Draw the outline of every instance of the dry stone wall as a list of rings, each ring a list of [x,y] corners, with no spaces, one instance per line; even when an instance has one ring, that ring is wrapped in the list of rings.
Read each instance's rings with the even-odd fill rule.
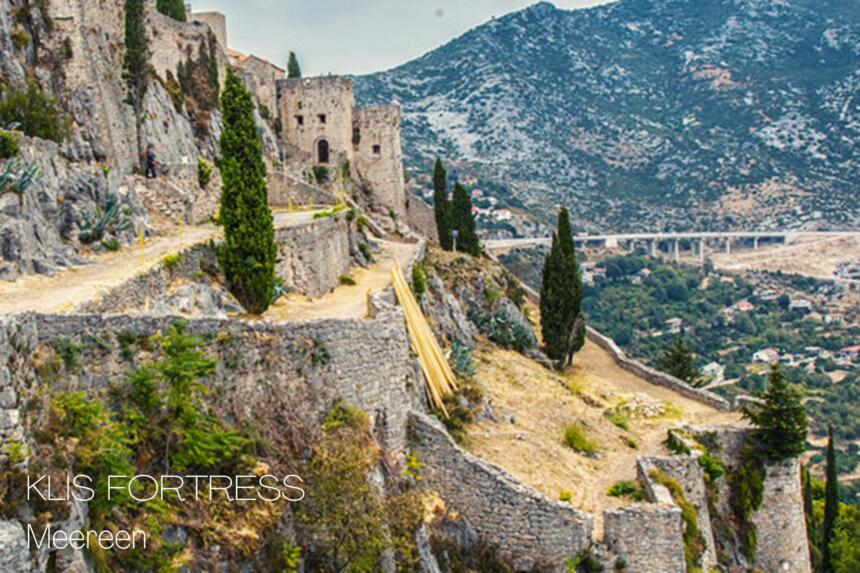
[[[684,556],[683,533],[681,510],[674,506],[639,504],[633,507],[604,512],[604,541],[609,550],[625,565],[623,570],[639,573],[686,573],[686,565]]]
[[[697,525],[705,542],[705,548],[702,555],[701,566],[702,570],[708,571],[716,564],[717,558],[708,504],[708,493],[706,488],[704,472],[696,458],[689,456],[661,456],[659,457],[641,457],[637,459],[637,468],[639,479],[645,486],[646,492],[653,492],[659,488],[662,495],[650,494],[650,500],[657,502],[664,501],[667,494],[669,503],[676,505],[667,490],[652,480],[651,471],[656,470],[677,481],[683,490],[685,499],[694,505],[697,511]]]
[[[668,374],[659,371],[629,357],[621,350],[613,340],[588,326],[587,336],[589,340],[609,352],[617,364],[622,368],[653,384],[668,388],[686,397],[700,402],[717,409],[727,411],[732,409],[729,401],[709,391],[694,388],[682,381]]]
[[[322,217],[306,225],[276,229],[275,238],[278,248],[278,260],[275,271],[290,286],[310,297],[320,296],[338,286],[341,275],[348,274],[351,261],[348,223],[342,213],[331,217]]]
[[[338,399],[346,400],[368,413],[378,439],[395,455],[405,449],[407,416],[414,386],[412,362],[402,314],[398,309],[388,309],[372,320],[334,320],[281,324],[214,319],[195,319],[187,321],[188,331],[205,338],[208,349],[220,358],[216,373],[205,383],[212,391],[218,411],[239,421],[252,421],[274,444],[282,441],[288,425],[300,423],[315,428],[324,414]],[[145,352],[130,362],[121,355],[119,336],[147,337],[167,330],[178,317],[71,315],[26,315],[23,320],[32,322],[37,342],[49,347],[61,341],[71,342],[79,348],[79,363],[85,366],[62,377],[55,389],[97,390],[123,381],[132,367],[145,357]],[[15,385],[19,401],[29,390],[26,386]]]
[[[412,412],[410,416],[410,436],[413,450],[422,464],[422,487],[439,493],[451,509],[455,510],[487,541],[498,545],[502,553],[507,555],[517,570],[526,572],[537,562],[546,562],[563,572],[565,559],[576,556],[589,546],[592,528],[592,518],[564,503],[550,500],[520,483],[498,467],[474,457],[457,446],[439,423],[425,414]]]

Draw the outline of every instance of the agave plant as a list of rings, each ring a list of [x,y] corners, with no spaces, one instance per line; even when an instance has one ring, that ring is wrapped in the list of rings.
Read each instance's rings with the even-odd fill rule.
[[[0,198],[7,193],[15,193],[18,197],[19,205],[22,205],[25,192],[36,180],[39,174],[39,167],[33,163],[25,165],[19,159],[15,158],[8,161],[2,172],[0,172]]]
[[[103,205],[97,206],[94,211],[81,213],[81,221],[77,222],[79,233],[79,239],[84,243],[90,243],[101,240],[107,232],[116,234],[129,228],[131,223],[125,210],[121,209],[122,205],[116,193],[109,193],[106,197]]]

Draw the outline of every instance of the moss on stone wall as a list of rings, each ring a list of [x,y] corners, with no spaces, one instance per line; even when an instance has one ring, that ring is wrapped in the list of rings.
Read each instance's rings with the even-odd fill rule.
[[[698,512],[695,506],[687,500],[682,487],[678,481],[657,470],[652,470],[649,475],[657,483],[665,487],[669,491],[682,513],[684,550],[688,573],[697,573],[701,571],[701,565],[705,547],[705,540],[698,526]]]

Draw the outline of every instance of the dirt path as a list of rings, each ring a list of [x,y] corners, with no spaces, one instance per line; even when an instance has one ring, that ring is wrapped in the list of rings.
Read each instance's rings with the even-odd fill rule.
[[[608,353],[589,342],[577,356],[575,367],[562,374],[552,373],[516,353],[483,345],[476,354],[479,381],[485,386],[485,394],[492,402],[498,421],[485,420],[470,427],[467,447],[472,453],[497,464],[552,499],[558,499],[561,491],[570,491],[574,507],[595,513],[595,536],[602,535],[602,510],[628,505],[631,501],[607,496],[606,491],[618,480],[636,480],[635,459],[641,455],[667,455],[663,443],[668,429],[685,423],[706,424],[734,423],[740,421],[737,414],[720,412],[661,387],[652,385],[617,366]],[[632,418],[628,432],[611,423],[604,414],[605,410],[636,394],[644,394],[671,405],[668,414],[659,418]],[[598,457],[588,457],[561,445],[566,426],[573,423],[580,425],[599,449]]]
[[[0,314],[29,311],[48,313],[67,313],[83,302],[94,299],[100,294],[120,285],[137,275],[157,265],[164,257],[220,236],[221,230],[213,225],[183,227],[181,244],[178,229],[173,234],[152,237],[145,240],[143,258],[137,245],[126,245],[118,252],[89,257],[87,265],[64,270],[51,277],[42,275],[27,275],[13,282],[0,281]],[[313,212],[275,213],[275,226],[279,228],[305,224],[313,219]]]
[[[351,275],[356,282],[354,286],[341,285],[333,291],[315,299],[298,294],[292,294],[280,300],[268,310],[264,317],[279,321],[293,321],[316,320],[330,318],[360,318],[366,315],[366,298],[368,290],[381,290],[391,285],[391,269],[395,257],[404,268],[417,251],[419,245],[411,243],[399,243],[382,241],[382,252],[376,255],[376,262],[367,269],[358,268],[352,270]]]

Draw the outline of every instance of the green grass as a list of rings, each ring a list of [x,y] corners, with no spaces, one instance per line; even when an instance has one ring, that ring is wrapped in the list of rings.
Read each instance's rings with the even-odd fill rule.
[[[600,450],[596,443],[590,440],[586,435],[583,429],[577,424],[571,424],[566,427],[563,442],[564,445],[571,449],[580,453],[591,454],[597,453]]]

